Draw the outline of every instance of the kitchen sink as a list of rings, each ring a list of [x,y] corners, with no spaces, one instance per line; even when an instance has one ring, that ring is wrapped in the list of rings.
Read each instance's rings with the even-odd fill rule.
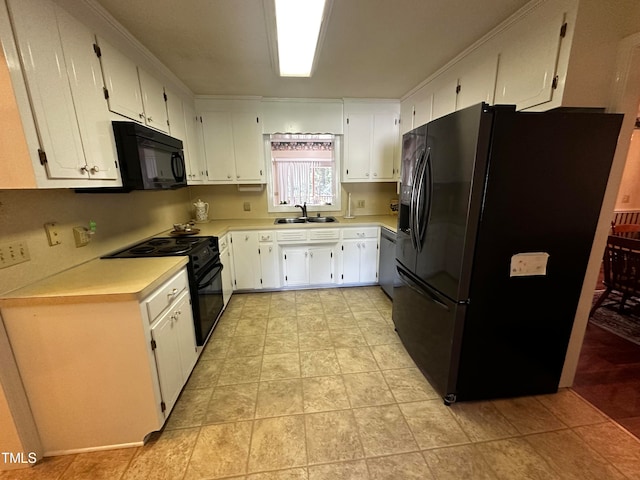
[[[317,217],[310,217],[280,218],[276,218],[273,224],[288,224],[307,223],[305,222],[314,223],[322,223],[339,222],[336,218],[331,216],[323,217]]]
[[[276,218],[274,222],[274,224],[284,224],[301,223],[305,223],[307,219],[303,218]]]
[[[323,217],[319,216],[321,217],[315,216],[317,217],[309,217],[307,218],[307,222],[316,223],[324,223],[337,222],[336,218],[331,216]]]

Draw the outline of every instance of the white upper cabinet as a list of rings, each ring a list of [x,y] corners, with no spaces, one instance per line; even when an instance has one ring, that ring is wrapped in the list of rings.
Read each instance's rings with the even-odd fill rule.
[[[343,102],[339,100],[315,101],[302,100],[266,99],[262,101],[263,118],[263,133],[267,134],[282,133],[320,133],[343,134]]]
[[[95,182],[88,184],[82,180],[110,180],[109,184],[114,186],[119,177],[115,161],[115,149],[108,110],[104,101],[99,63],[93,51],[93,33],[59,7],[48,0],[10,0],[8,4],[34,116],[40,144],[41,161],[46,167],[48,179],[75,180],[79,182],[68,182],[56,185],[72,187],[96,186]]]
[[[479,56],[473,53],[462,59],[458,67],[459,74],[458,79],[458,85],[456,99],[456,110],[460,110],[473,105],[483,102],[492,105],[494,104],[494,98],[496,73],[498,64],[498,55]]]
[[[169,134],[166,100],[166,97],[163,84],[143,69],[138,66],[138,73],[145,117],[145,122],[148,126]]]
[[[358,182],[393,181],[396,175],[396,158],[399,148],[399,122],[400,106],[398,102],[388,102],[384,101],[372,102],[349,101],[345,100],[345,113],[344,124],[345,138],[345,150],[343,182]]]
[[[108,93],[108,104],[111,111],[143,124],[145,123],[145,116],[137,69],[135,62],[98,36],[98,45],[100,49],[100,58],[105,85]]]
[[[102,38],[98,38],[98,43],[105,85],[107,92],[109,109],[113,112],[168,134],[167,111],[163,84],[143,69],[137,66],[135,62],[112,46]]]
[[[258,112],[218,111],[203,111],[201,115],[203,139],[206,163],[206,179],[208,183],[234,183],[238,184],[265,183],[265,164],[262,140],[260,118]]]
[[[566,31],[565,22],[566,12],[545,8],[538,8],[529,13],[526,20],[515,24],[504,33],[501,45],[495,95],[496,104],[515,104],[518,111],[550,101],[554,93],[557,63],[562,41]]]
[[[184,117],[186,133],[186,138],[183,142],[187,174],[187,183],[194,184],[202,183],[205,177],[204,158],[204,150],[202,132],[202,124],[200,118],[196,116],[195,110],[192,104],[186,102],[182,102],[182,106],[184,111]],[[170,96],[168,99],[168,107],[170,104]],[[171,132],[173,132],[172,124],[171,126]]]

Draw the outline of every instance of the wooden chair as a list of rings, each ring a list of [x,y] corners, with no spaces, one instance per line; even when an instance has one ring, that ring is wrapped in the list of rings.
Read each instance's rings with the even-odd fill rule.
[[[619,310],[622,314],[626,301],[633,297],[640,297],[640,240],[632,239],[610,234],[608,238],[603,260],[604,272],[604,278],[603,282],[606,289],[593,306],[590,312],[590,317],[599,308],[607,297],[614,291],[620,295],[620,301]]]
[[[611,225],[611,234],[628,238],[639,238],[640,234],[640,224],[615,224],[612,220]]]

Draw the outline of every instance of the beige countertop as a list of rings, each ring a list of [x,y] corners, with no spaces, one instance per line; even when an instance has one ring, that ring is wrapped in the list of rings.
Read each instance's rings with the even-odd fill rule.
[[[174,274],[189,261],[186,256],[171,257],[95,259],[0,296],[0,307],[47,304],[106,302],[141,300]],[[235,220],[216,220],[196,225],[200,236],[221,236],[233,230],[260,230],[343,227],[348,226],[381,226],[396,232],[397,215],[378,215],[376,216],[362,216],[351,219],[336,217],[339,223],[274,224],[274,218]],[[167,235],[170,230],[158,234]]]
[[[187,264],[188,260],[186,256],[170,257],[103,259],[95,259],[5,294],[0,299],[0,307],[22,306],[40,304],[83,303],[99,302],[138,301],[144,298]]]

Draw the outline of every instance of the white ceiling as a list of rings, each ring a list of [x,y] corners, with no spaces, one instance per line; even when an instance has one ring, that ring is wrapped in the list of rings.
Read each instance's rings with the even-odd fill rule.
[[[326,35],[312,78],[280,78],[275,74],[271,61],[265,16],[265,0],[96,0],[196,94],[205,95],[252,95],[268,97],[338,98],[345,97],[372,98],[400,98],[459,53],[524,5],[529,0],[334,0],[326,29]]]

